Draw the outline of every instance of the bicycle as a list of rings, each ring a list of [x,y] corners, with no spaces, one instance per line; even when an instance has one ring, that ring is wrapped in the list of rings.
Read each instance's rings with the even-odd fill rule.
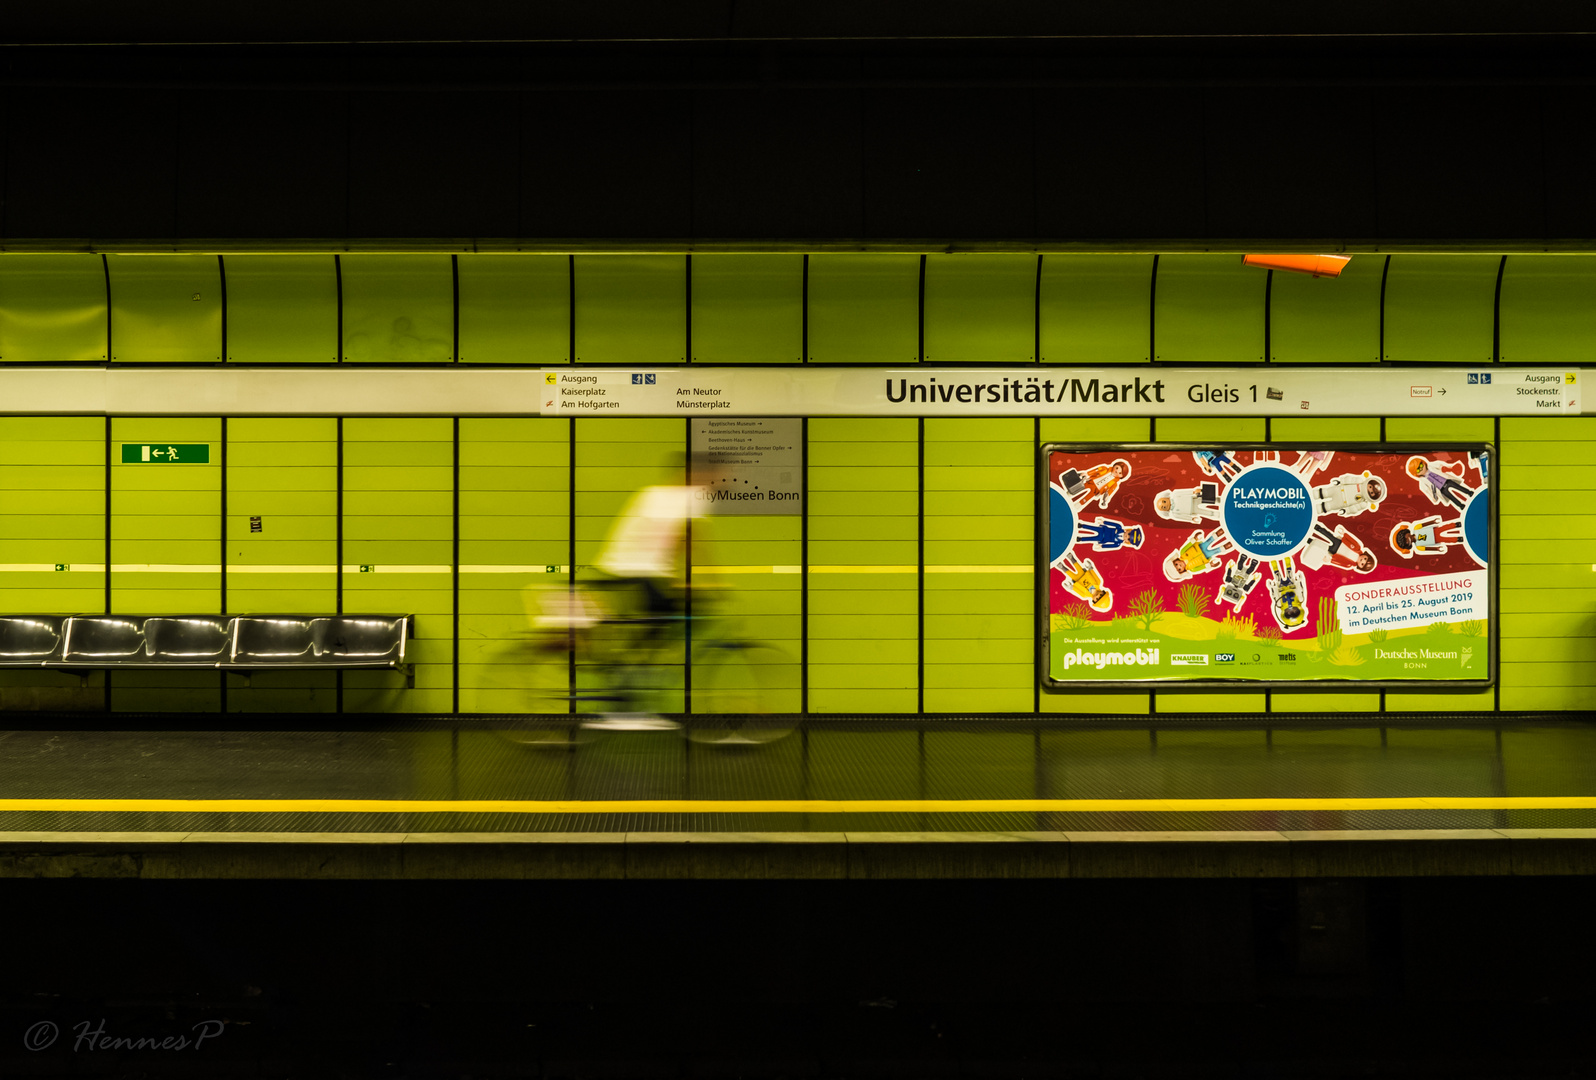
[[[787,678],[796,676],[796,663],[778,647],[733,634],[730,620],[709,610],[704,597],[695,597],[696,612],[689,615],[638,596],[639,584],[627,579],[605,579],[537,593],[534,628],[519,648],[524,657],[542,657],[544,670],[553,670],[547,660],[560,654],[572,658],[565,685],[535,691],[540,697],[568,702],[568,712],[528,718],[515,741],[543,747],[571,747],[607,731],[678,730],[693,742],[731,747],[762,746],[790,734],[797,726],[797,711],[778,709]]]

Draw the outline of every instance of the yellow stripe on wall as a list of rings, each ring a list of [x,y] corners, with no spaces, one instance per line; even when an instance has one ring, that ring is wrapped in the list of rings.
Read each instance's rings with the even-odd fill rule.
[[[1031,574],[1035,568],[1028,564],[929,564],[923,567],[926,574]],[[917,574],[923,568],[915,564],[854,565],[812,565],[807,568],[811,574]],[[799,565],[696,565],[691,568],[694,575],[725,574],[801,574],[804,568]],[[270,565],[230,564],[225,568],[229,574],[283,574],[336,573],[339,568],[333,565]],[[461,574],[569,573],[569,565],[471,564],[458,567]],[[171,573],[219,573],[223,568],[217,564],[112,564],[112,572]],[[403,565],[387,564],[368,564],[370,569],[363,571],[358,563],[343,566],[344,573],[451,573],[454,568],[446,564]],[[50,572],[55,570],[55,564],[0,564],[0,572]],[[83,572],[104,572],[104,564],[75,563],[67,565],[68,570]]]

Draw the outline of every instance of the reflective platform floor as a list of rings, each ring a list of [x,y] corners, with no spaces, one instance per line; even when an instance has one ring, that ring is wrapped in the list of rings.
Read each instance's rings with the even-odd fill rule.
[[[1156,727],[1101,721],[812,719],[726,741],[724,730],[591,731],[537,718],[340,718],[341,730],[308,730],[302,717],[248,730],[220,730],[222,717],[119,717],[119,730],[86,730],[90,717],[0,733],[0,854],[6,875],[212,873],[273,876],[749,876],[753,877],[1175,875],[1264,876],[1345,873],[1584,873],[1586,840],[1596,837],[1596,726],[1579,717],[1460,718],[1383,725],[1294,717],[1285,725],[1160,716]],[[307,863],[299,849],[336,844],[338,856]]]

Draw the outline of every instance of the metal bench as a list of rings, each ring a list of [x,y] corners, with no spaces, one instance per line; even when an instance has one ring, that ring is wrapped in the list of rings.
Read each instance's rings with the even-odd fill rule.
[[[413,686],[413,670],[407,659],[407,644],[414,634],[414,619],[408,615],[164,615],[156,616],[91,614],[87,615],[0,615],[0,668],[35,667],[82,671],[94,669],[145,668],[214,669],[248,674],[265,670],[304,669],[390,669],[404,672],[407,686]]]

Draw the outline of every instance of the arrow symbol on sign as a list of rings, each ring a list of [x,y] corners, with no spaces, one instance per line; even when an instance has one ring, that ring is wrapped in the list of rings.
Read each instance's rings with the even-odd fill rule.
[[[1448,392],[1444,387],[1439,389],[1439,393],[1444,396]]]

